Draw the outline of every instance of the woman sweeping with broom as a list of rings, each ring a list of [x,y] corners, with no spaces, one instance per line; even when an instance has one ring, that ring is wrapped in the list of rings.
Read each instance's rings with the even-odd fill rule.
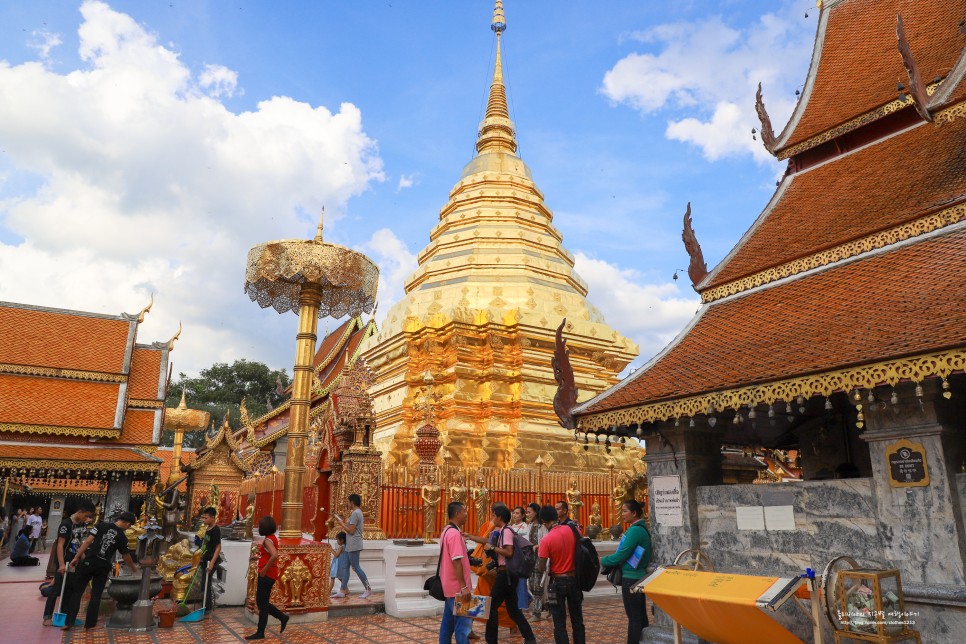
[[[277,528],[275,520],[270,516],[264,516],[259,522],[258,528],[259,532],[264,538],[260,547],[257,568],[256,604],[259,615],[257,630],[244,638],[248,640],[265,639],[265,629],[270,615],[280,620],[281,624],[279,632],[284,632],[290,617],[270,603],[270,595],[278,576],[278,568],[276,562],[278,555],[278,541],[275,535]]]

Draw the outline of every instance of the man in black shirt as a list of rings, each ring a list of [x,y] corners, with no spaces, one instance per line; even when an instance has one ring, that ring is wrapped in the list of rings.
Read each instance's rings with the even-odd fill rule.
[[[91,594],[85,622],[85,629],[96,627],[102,594],[114,563],[116,553],[120,552],[126,564],[134,573],[139,569],[132,559],[127,543],[125,532],[137,518],[131,512],[120,512],[113,523],[102,523],[94,527],[79,548],[75,557],[69,565],[72,571],[76,568],[77,572],[73,580],[74,592],[67,613],[67,620],[64,630],[68,630],[73,626],[79,609],[80,599],[87,584],[91,583]]]
[[[83,535],[87,528],[88,522],[94,517],[95,507],[93,503],[87,500],[82,500],[73,514],[63,520],[58,528],[56,544],[50,556],[56,561],[54,584],[56,591],[49,596],[46,601],[43,618],[45,627],[51,625],[52,618],[57,600],[63,589],[63,598],[60,612],[66,612],[66,608],[70,603],[73,585],[68,583],[66,588],[62,588],[68,563],[72,560],[83,539]]]
[[[211,588],[211,578],[218,563],[221,547],[221,537],[220,528],[216,525],[217,511],[214,507],[208,507],[202,511],[202,520],[207,529],[202,541],[202,551],[201,566],[204,571],[204,591],[206,595],[205,603],[207,615],[213,607]]]

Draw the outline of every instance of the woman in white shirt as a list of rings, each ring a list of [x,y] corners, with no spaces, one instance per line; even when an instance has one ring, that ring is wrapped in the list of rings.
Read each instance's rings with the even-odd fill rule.
[[[508,526],[515,534],[529,540],[530,532],[530,525],[524,521],[526,510],[521,506],[516,506],[511,513],[511,520]],[[527,588],[527,583],[528,579],[518,579],[517,596],[518,608],[522,611],[528,609],[530,602],[531,596]]]

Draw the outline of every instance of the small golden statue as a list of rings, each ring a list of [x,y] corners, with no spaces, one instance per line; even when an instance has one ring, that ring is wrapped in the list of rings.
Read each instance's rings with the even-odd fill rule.
[[[589,537],[593,540],[597,540],[603,529],[602,523],[601,510],[599,503],[595,501],[592,505],[590,517],[590,523],[586,530],[588,538]]]
[[[436,531],[436,509],[439,502],[441,493],[440,487],[436,482],[436,477],[435,473],[430,473],[427,484],[423,486],[421,490],[421,498],[423,502],[424,520],[424,543],[435,543],[434,538]]]
[[[183,600],[190,584],[196,568],[200,561],[201,553],[200,549],[192,553],[187,539],[183,540],[170,546],[160,560],[157,566],[158,573],[162,575],[165,581],[172,583],[172,592],[176,601]]]
[[[450,502],[459,502],[465,505],[468,501],[468,489],[466,481],[466,475],[465,470],[461,469],[455,484],[449,489]]]
[[[482,525],[488,521],[489,517],[488,513],[490,496],[488,488],[486,488],[484,474],[480,472],[477,479],[478,485],[474,491],[474,498],[476,510],[476,515],[477,521]]]
[[[577,486],[577,481],[576,477],[571,477],[570,486],[566,491],[565,496],[571,512],[571,517],[579,523],[580,511],[583,505],[581,493]]]
[[[623,503],[629,499],[627,487],[628,485],[628,478],[626,474],[622,472],[612,493],[612,499],[615,511],[615,515],[619,520],[621,516]]]

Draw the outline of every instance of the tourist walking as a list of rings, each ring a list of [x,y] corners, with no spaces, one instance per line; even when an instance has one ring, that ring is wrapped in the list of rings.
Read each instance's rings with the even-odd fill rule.
[[[339,531],[336,535],[337,546],[334,550],[330,567],[330,587],[332,596],[336,593],[335,586],[336,579],[342,579],[347,573],[348,565],[348,555],[345,549],[347,533]]]
[[[39,559],[29,555],[31,544],[30,536],[31,532],[31,528],[27,526],[22,529],[15,542],[11,555],[11,560],[8,565],[13,566],[35,566],[39,565]]]
[[[50,625],[58,597],[62,596],[60,612],[65,613],[67,608],[70,604],[73,593],[73,584],[66,581],[67,564],[71,562],[85,537],[88,522],[94,517],[95,507],[93,503],[87,500],[81,500],[76,511],[69,516],[64,518],[58,528],[57,537],[51,557],[55,562],[54,585],[57,589],[46,600],[43,617],[45,627]]]
[[[556,597],[555,603],[551,604],[550,609],[554,624],[554,639],[556,644],[569,644],[566,622],[569,612],[574,644],[585,644],[585,630],[582,613],[583,594],[577,584],[575,573],[575,556],[577,537],[574,526],[570,523],[555,525],[539,543],[537,569],[542,572],[549,566],[550,582]],[[541,519],[550,522],[560,513],[546,505],[541,511]]]
[[[202,540],[202,550],[201,565],[205,572],[204,577],[204,587],[205,597],[204,602],[206,616],[214,607],[211,578],[218,564],[221,547],[221,536],[220,527],[216,525],[217,511],[213,506],[203,509],[201,518],[206,528],[205,534]]]
[[[257,583],[255,600],[259,615],[257,628],[255,632],[245,637],[246,640],[253,640],[264,639],[269,616],[276,617],[281,623],[279,633],[284,632],[290,617],[283,612],[270,602],[271,593],[279,573],[277,563],[278,553],[277,525],[272,516],[265,516],[259,521],[258,531],[264,538],[259,549],[259,559],[257,565]]]
[[[526,509],[526,515],[529,528],[528,538],[534,548],[534,552],[538,552],[539,542],[548,532],[551,527],[556,524],[556,513],[548,525],[541,521],[540,516],[541,506],[536,503],[530,503]],[[532,597],[530,607],[532,617],[536,620],[542,619],[542,613],[546,608],[545,593],[543,581],[545,574],[538,571],[536,566],[529,580],[529,589]]]
[[[10,521],[4,509],[0,506],[0,548],[5,547],[5,538],[9,538],[9,533]]]
[[[367,577],[360,564],[361,552],[364,546],[363,536],[364,528],[364,517],[361,507],[362,501],[360,495],[354,493],[347,496],[351,510],[347,522],[335,514],[335,520],[346,533],[346,549],[351,569],[355,571],[365,589],[359,598],[366,599],[371,595],[371,589]],[[347,567],[341,581],[341,586],[339,591],[332,596],[336,598],[346,597],[348,590],[349,571]]]
[[[491,600],[490,613],[486,623],[485,640],[488,644],[496,644],[498,636],[499,622],[498,607],[505,602],[507,613],[519,629],[525,643],[535,642],[533,632],[525,616],[515,600],[518,579],[514,578],[507,569],[507,560],[513,556],[513,532],[509,527],[511,512],[505,504],[497,502],[491,506],[491,521],[495,529],[494,533],[488,540],[468,533],[465,537],[478,543],[485,543],[484,550],[497,557],[496,577],[491,588]]]
[[[43,508],[39,506],[32,509],[32,513],[27,518],[27,524],[31,529],[30,539],[31,543],[30,548],[31,553],[35,550],[40,538],[43,524],[43,520],[42,516]]]
[[[512,531],[525,539],[529,540],[530,526],[525,522],[526,510],[521,506],[516,506],[511,512],[511,520],[509,526]],[[520,610],[525,611],[529,608],[530,602],[530,594],[527,588],[528,578],[520,578],[517,583],[517,600]]]
[[[66,613],[66,623],[62,630],[70,630],[75,623],[81,598],[89,582],[91,586],[91,592],[85,620],[85,629],[92,629],[97,623],[102,595],[114,564],[116,554],[120,553],[129,569],[136,574],[138,567],[132,559],[125,532],[137,520],[132,512],[120,512],[113,523],[102,523],[93,527],[89,535],[79,547],[75,556],[67,566],[73,578],[70,582],[74,591]],[[90,549],[90,556],[83,556]]]
[[[464,604],[470,601],[472,595],[470,590],[471,580],[469,558],[462,530],[467,518],[467,510],[465,504],[458,501],[448,503],[447,510],[448,524],[440,535],[440,564],[439,575],[445,597],[444,608],[439,634],[439,644],[450,644],[455,633],[456,644],[468,644],[473,620],[467,616],[455,616],[455,606],[457,599]]]
[[[630,589],[646,575],[646,570],[651,558],[651,541],[646,522],[643,518],[643,508],[640,502],[632,499],[624,502],[622,506],[622,520],[626,523],[632,523],[622,537],[617,550],[612,554],[601,559],[602,566],[609,567],[622,566],[622,595],[624,607],[628,620],[627,644],[637,644],[641,641],[643,629],[649,625],[646,609],[646,599],[644,593],[631,593]]]

